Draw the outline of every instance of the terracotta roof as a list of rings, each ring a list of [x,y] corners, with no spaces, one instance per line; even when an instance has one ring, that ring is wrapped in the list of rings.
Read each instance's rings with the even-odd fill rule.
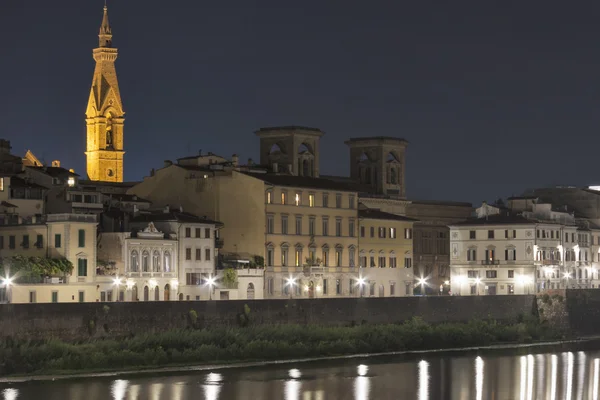
[[[131,222],[144,222],[167,221],[176,221],[184,223],[195,223],[214,224],[220,226],[224,225],[221,222],[212,220],[205,217],[200,217],[190,213],[173,210],[166,212],[162,211],[142,212],[132,218]]]
[[[356,192],[356,191],[351,185],[327,179],[299,176],[278,174],[241,172],[242,173],[260,180],[272,185],[294,187],[319,189],[324,190]]]
[[[486,217],[478,218],[471,218],[461,222],[450,224],[450,226],[465,226],[488,225],[499,225],[522,224],[535,224],[536,221],[528,219],[520,215],[508,214],[510,215],[503,214],[498,215],[490,215]]]
[[[364,209],[358,211],[359,218],[386,220],[408,221],[413,222],[418,222],[418,220],[416,219],[389,213],[381,211],[377,209]]]
[[[77,176],[78,177],[79,175],[64,168],[60,167],[44,167],[34,166],[30,166],[26,168],[28,168],[39,171],[48,175],[52,177],[61,178],[73,176]]]

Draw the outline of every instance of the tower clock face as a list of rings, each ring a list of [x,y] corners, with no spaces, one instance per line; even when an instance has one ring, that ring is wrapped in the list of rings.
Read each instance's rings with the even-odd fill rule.
[[[109,177],[113,177],[114,175],[114,171],[112,169],[108,169],[107,172],[107,176]]]

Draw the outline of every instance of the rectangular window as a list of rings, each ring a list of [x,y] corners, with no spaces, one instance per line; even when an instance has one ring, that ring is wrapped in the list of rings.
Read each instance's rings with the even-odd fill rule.
[[[14,235],[10,235],[9,238],[9,249],[15,249],[16,237]]]
[[[342,251],[340,250],[336,250],[335,253],[336,263],[336,267],[342,267]]]
[[[201,261],[201,249],[197,248],[195,251],[195,257],[196,261]]]
[[[338,194],[340,193],[336,194],[336,208],[341,208],[342,206],[342,194]]]
[[[397,266],[396,261],[396,257],[394,256],[390,256],[389,259],[389,267],[392,268],[396,268]]]
[[[309,207],[314,207],[315,205],[315,194],[311,194],[313,193],[309,194]]]
[[[23,235],[22,247],[25,249],[28,249],[29,247],[29,235]]]
[[[52,291],[51,296],[52,296],[51,298],[51,302],[54,303],[58,303],[58,291]]]
[[[4,191],[4,178],[0,178],[0,191]]]
[[[191,248],[186,248],[185,251],[185,259],[187,260],[191,260]]]
[[[80,303],[86,302],[85,301],[85,292],[83,291],[79,291],[78,299]]]
[[[342,236],[342,222],[341,218],[336,218],[336,223],[335,227],[336,231],[336,236],[338,237]]]
[[[365,228],[366,227],[362,226],[360,228],[360,237],[365,237]]]
[[[186,238],[190,238],[191,236],[191,228],[187,227],[186,229],[185,227],[185,236]]]
[[[488,230],[488,239],[494,239],[494,230]]]
[[[324,217],[323,216],[322,225],[322,235],[324,236],[328,236],[328,227],[329,223],[328,218]]]
[[[575,233],[572,233],[571,236],[571,242],[574,243],[575,243]]]
[[[112,296],[113,292],[111,291],[107,291],[107,302],[112,302]]]
[[[349,265],[350,267],[354,267],[355,265],[355,248],[351,247],[350,249],[349,247]]]
[[[57,248],[61,248],[61,234],[55,234],[55,240],[54,247]]]
[[[87,259],[78,258],[78,276],[81,277],[86,277],[87,275]]]
[[[309,234],[310,236],[314,236],[315,234],[315,217],[309,217]]]
[[[125,300],[125,293],[124,291],[120,291],[119,294],[119,301],[122,302]]]
[[[386,266],[386,257],[384,256],[379,256],[378,259],[379,264],[379,268],[385,268]]]
[[[301,204],[301,192],[297,192],[295,195],[295,200],[294,198],[295,204],[296,206],[300,206]]]
[[[281,252],[281,258],[282,266],[287,266],[288,264],[288,251],[289,251],[287,247],[282,247]]]
[[[565,242],[569,243],[567,242],[569,242],[569,234],[567,233],[565,233]]]
[[[405,268],[411,268],[412,266],[412,258],[408,257],[406,257],[405,260]]]
[[[487,270],[486,273],[486,278],[488,278],[492,279],[497,278],[497,271],[495,270]]]
[[[495,256],[495,250],[491,249],[487,249],[489,250],[485,250],[485,259],[490,261],[494,261],[496,259]]]
[[[379,226],[378,231],[379,238],[386,238],[386,228],[384,227],[380,227]]]
[[[514,278],[514,270],[508,270],[508,278]]]
[[[270,248],[268,248],[267,251],[267,266],[273,266],[274,264],[274,249]]]
[[[78,247],[85,247],[85,230],[83,229],[79,229],[78,236]]]
[[[370,296],[375,296],[375,282],[370,282],[370,286],[369,293]]]
[[[467,261],[475,261],[477,260],[476,249],[468,249],[467,252]]]
[[[326,295],[328,294],[328,281],[329,280],[325,279],[323,281],[323,294]]]
[[[476,232],[475,230],[471,230],[470,232],[469,230],[470,239],[476,239]]]
[[[103,290],[100,294],[100,301],[102,302],[106,302],[106,292],[104,291]]]
[[[197,238],[201,238],[201,229],[199,228],[195,228],[195,237]]]
[[[396,228],[389,228],[389,236],[391,239],[395,239],[396,237]]]
[[[281,193],[281,204],[287,204],[287,192],[283,191]]]
[[[205,261],[210,261],[211,259],[211,250],[210,248],[206,248],[205,251]]]
[[[350,237],[354,237],[355,235],[355,221],[354,219],[350,219],[349,222],[349,235]]]
[[[376,266],[375,262],[375,258],[372,254],[370,257],[370,267],[373,268]]]
[[[274,232],[274,216],[272,215],[267,215],[267,233],[269,234],[273,234]]]
[[[391,282],[390,285],[390,296],[395,296],[395,282]]]
[[[4,236],[0,236],[0,249],[4,249]]]
[[[370,227],[370,237],[373,238],[374,238],[374,237],[375,228],[374,227]]]
[[[405,228],[405,239],[412,239],[413,235],[412,237],[412,229],[410,228]]]
[[[36,303],[37,301],[36,291],[30,291],[29,294],[29,302],[32,303]]]
[[[272,191],[267,191],[266,195],[267,204],[272,204]]]
[[[268,294],[272,295],[274,291],[274,287],[273,289],[274,284],[274,280],[273,278],[269,278],[267,282],[267,290]]]
[[[295,266],[299,267],[302,266],[302,250],[298,248],[296,248],[295,253]]]
[[[281,217],[281,233],[284,234],[288,234],[288,216],[285,216],[285,215]]]
[[[508,294],[514,294],[514,285],[512,284],[508,284],[507,286],[507,290]]]
[[[355,196],[353,195],[349,195],[349,207],[350,209],[354,209],[355,207]]]
[[[37,235],[36,240],[35,246],[38,248],[43,248],[44,245],[43,240],[43,235]]]
[[[324,248],[322,251],[322,260],[323,266],[328,267],[329,265],[329,253],[328,249]]]
[[[405,283],[405,295],[409,296],[410,294],[411,296],[411,284],[409,283]]]
[[[323,207],[326,208],[328,207],[328,193],[323,193]]]
[[[209,228],[205,228],[205,237],[206,239],[210,239],[211,237],[211,229]]]
[[[302,235],[302,217],[300,216],[296,216],[295,223],[296,221],[296,235]]]
[[[350,278],[349,281],[349,294],[352,295],[354,294],[354,289],[356,285],[356,283],[355,279]]]
[[[336,295],[341,295],[341,281],[340,279],[336,279]]]

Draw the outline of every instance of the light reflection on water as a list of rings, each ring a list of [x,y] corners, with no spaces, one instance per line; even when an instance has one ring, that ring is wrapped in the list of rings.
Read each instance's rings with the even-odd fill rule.
[[[290,368],[282,365],[241,369],[225,369],[218,372],[191,373],[187,375],[162,375],[110,380],[103,378],[18,385],[0,388],[0,400],[16,400],[42,398],[49,400],[72,398],[83,398],[87,400],[135,400],[139,399],[162,400],[225,400],[255,398],[295,400],[307,400],[344,399],[365,400],[395,398],[406,398],[424,400],[447,398],[451,400],[475,399],[566,400],[599,400],[600,380],[600,352],[578,352],[516,356],[494,355],[475,355],[451,357],[433,356],[410,360],[391,357],[359,360],[346,360],[297,364]]]

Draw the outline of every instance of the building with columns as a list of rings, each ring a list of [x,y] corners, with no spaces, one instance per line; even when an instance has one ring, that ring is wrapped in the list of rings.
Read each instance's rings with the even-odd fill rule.
[[[93,50],[93,56],[96,63],[86,112],[87,142],[86,156],[87,160],[87,174],[89,179],[93,181],[123,182],[123,168],[124,144],[123,139],[124,111],[119,88],[115,66],[118,50],[112,46],[112,29],[109,23],[107,7],[105,6],[99,33],[99,47]]]

